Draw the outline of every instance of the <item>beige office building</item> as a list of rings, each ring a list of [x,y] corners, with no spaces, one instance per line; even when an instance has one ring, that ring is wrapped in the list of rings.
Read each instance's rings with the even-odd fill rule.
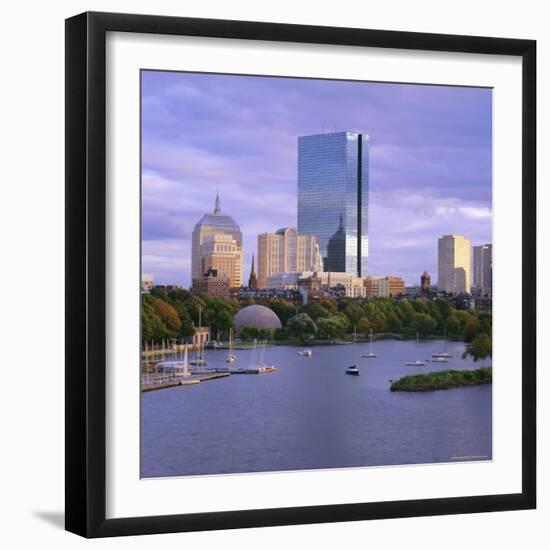
[[[469,294],[471,285],[471,244],[469,240],[462,236],[454,235],[445,235],[438,239],[438,288],[443,291],[456,294],[465,292]]]
[[[258,235],[257,254],[257,273],[258,289],[268,288],[268,279],[276,273],[310,271],[322,271],[322,260],[315,235],[298,235],[296,229],[292,227],[280,228],[276,233],[265,233]]]
[[[486,244],[479,246],[473,246],[473,285],[480,291],[486,294],[492,294],[492,244]]]
[[[229,276],[231,288],[240,287],[243,281],[243,255],[242,234],[239,227],[231,217],[222,213],[219,196],[216,196],[214,211],[203,216],[195,226],[192,235],[192,280],[202,278],[209,269],[216,270],[220,276]]]
[[[401,277],[391,276],[367,276],[364,281],[365,291],[367,297],[393,297],[405,293],[405,287],[403,279]]]
[[[210,270],[218,271],[219,276],[228,276],[230,287],[237,287],[241,286],[243,278],[242,273],[242,249],[231,235],[219,234],[206,236],[200,247],[200,251],[199,255],[200,259],[201,273],[205,274]]]

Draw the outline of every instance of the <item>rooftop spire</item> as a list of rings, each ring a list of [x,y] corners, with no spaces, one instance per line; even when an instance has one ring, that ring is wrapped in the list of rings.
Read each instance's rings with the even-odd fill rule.
[[[252,258],[251,271],[249,279],[249,285],[248,285],[250,289],[255,290],[257,289],[257,279],[254,266],[254,255],[253,253]]]
[[[221,206],[220,202],[219,193],[217,193],[215,201],[215,205],[214,214],[217,215],[221,213]]]

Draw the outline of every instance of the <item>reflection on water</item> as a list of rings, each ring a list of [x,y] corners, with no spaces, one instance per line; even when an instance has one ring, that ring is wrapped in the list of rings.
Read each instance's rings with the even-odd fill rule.
[[[427,363],[425,367],[404,366],[405,361],[430,359],[432,353],[444,350],[441,341],[417,342],[382,341],[373,343],[377,359],[360,358],[361,353],[368,353],[368,344],[313,347],[313,357],[299,357],[295,347],[271,347],[266,352],[266,361],[277,366],[277,372],[260,375],[237,375],[192,386],[166,389],[141,394],[141,477],[151,477],[331,468],[490,459],[492,451],[492,386],[488,385],[424,393],[389,392],[390,380],[412,373],[448,369],[476,368],[480,365],[461,358],[465,345],[459,342],[449,343],[447,349],[454,354],[448,363]],[[226,367],[225,358],[228,351],[206,351],[209,367]],[[237,361],[232,367],[247,367],[250,362],[252,351],[237,351]],[[360,376],[346,376],[345,367],[356,363],[361,371]]]

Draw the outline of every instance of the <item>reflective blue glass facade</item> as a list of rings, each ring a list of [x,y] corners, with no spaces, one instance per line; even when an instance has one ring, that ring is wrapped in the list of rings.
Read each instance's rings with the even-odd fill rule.
[[[367,276],[368,244],[368,188],[369,158],[368,135],[350,132],[333,133],[298,137],[298,234],[315,234],[319,245],[324,264],[324,271],[343,272],[353,273],[363,277]]]

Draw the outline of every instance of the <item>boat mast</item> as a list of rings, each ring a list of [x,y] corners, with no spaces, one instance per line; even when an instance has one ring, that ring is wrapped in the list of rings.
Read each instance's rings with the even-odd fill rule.
[[[183,359],[183,373],[184,377],[185,377],[189,376],[188,361],[188,353],[187,342],[185,345]]]
[[[370,340],[369,353],[372,354],[373,336],[373,332],[371,327],[370,332]]]

